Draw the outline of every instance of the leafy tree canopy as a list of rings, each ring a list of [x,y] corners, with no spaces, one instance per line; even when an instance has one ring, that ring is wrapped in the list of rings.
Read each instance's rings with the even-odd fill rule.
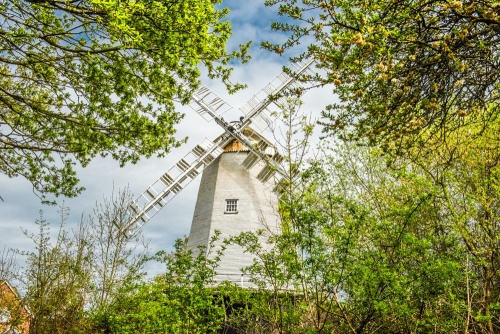
[[[223,20],[228,10],[214,8],[221,0],[152,1],[84,0],[73,1],[45,0],[15,0],[0,2],[0,53],[0,171],[11,177],[22,176],[28,179],[38,193],[74,196],[81,191],[74,169],[76,161],[84,166],[94,157],[110,155],[122,165],[128,162],[136,163],[142,155],[148,157],[156,153],[161,156],[183,141],[173,137],[175,125],[183,116],[174,110],[173,99],[177,98],[186,103],[190,92],[198,83],[200,61],[208,70],[209,76],[221,78],[230,90],[239,89],[240,85],[231,85],[228,80],[231,70],[227,63],[233,58],[244,58],[248,45],[241,46],[240,50],[227,53],[225,47],[231,32],[230,23]]]
[[[332,104],[323,114],[326,133],[335,133],[346,128],[348,134],[358,139],[366,137],[373,142],[397,142],[399,149],[423,143],[419,135],[431,126],[441,141],[445,141],[445,133],[472,122],[479,123],[498,117],[500,112],[498,83],[500,74],[499,62],[500,6],[496,1],[418,1],[310,0],[299,2],[292,0],[268,0],[267,5],[278,5],[279,14],[289,18],[281,22],[273,23],[273,28],[291,34],[284,44],[263,43],[264,47],[279,53],[302,42],[311,42],[303,57],[314,57],[324,73],[319,79],[321,83],[333,83],[340,102]]]

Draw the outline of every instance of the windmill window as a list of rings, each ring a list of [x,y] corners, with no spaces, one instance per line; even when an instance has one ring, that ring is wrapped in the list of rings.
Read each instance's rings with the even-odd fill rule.
[[[236,199],[226,199],[226,202],[225,213],[238,213],[238,200]]]

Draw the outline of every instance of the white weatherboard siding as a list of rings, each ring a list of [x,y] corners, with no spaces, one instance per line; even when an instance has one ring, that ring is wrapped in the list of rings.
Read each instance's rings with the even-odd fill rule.
[[[188,241],[188,248],[195,250],[199,246],[208,247],[210,238],[214,235],[216,230],[220,231],[221,235],[215,246],[217,250],[224,238],[238,235],[242,232],[265,230],[262,240],[264,244],[271,233],[280,232],[278,215],[276,211],[277,205],[277,197],[271,190],[270,184],[264,184],[255,177],[253,172],[248,172],[241,164],[249,152],[225,152],[220,157],[204,170],[200,186],[190,233]],[[242,277],[240,269],[252,264],[252,256],[244,252],[240,246],[230,245],[225,251],[217,270],[216,281],[227,280],[249,286],[247,277]],[[225,213],[227,199],[238,199],[238,213]],[[253,167],[257,170],[263,167],[263,165]]]

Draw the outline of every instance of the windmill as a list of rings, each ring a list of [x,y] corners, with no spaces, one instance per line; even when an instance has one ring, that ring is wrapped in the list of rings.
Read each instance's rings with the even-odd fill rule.
[[[296,79],[312,73],[310,66],[314,61],[310,60],[292,65],[293,76],[283,72],[240,108],[243,115],[238,122],[226,122],[221,115],[231,109],[227,103],[203,85],[193,93],[190,106],[207,121],[214,120],[225,132],[214,140],[205,139],[197,145],[184,157],[140,195],[130,206],[131,220],[125,229],[132,236],[196,177],[203,172],[202,178],[189,239],[188,246],[194,250],[198,246],[206,246],[215,229],[223,230],[222,237],[226,237],[225,232],[234,235],[239,231],[264,227],[275,231],[280,228],[276,218],[272,218],[270,212],[277,205],[276,195],[266,190],[272,178],[277,174],[278,182],[287,177],[285,172],[279,165],[281,159],[271,143],[252,129],[256,127],[262,131],[271,124],[266,114],[269,106],[273,103],[280,105],[286,104],[286,99],[280,97],[285,90],[302,89],[304,83]],[[219,266],[217,278],[233,280],[238,275],[239,269],[250,264],[243,254],[242,250],[229,249]],[[223,222],[230,219],[240,222],[231,226]],[[240,212],[239,205],[252,203]],[[234,226],[245,226],[243,230]],[[238,175],[232,178],[228,174]],[[264,226],[266,219],[269,226]]]

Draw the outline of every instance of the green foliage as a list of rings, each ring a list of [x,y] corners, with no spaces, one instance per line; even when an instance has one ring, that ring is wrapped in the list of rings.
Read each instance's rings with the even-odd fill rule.
[[[230,23],[223,20],[228,9],[214,9],[219,0],[187,1],[113,1],[88,0],[76,2],[15,0],[1,2],[0,7],[1,26],[0,87],[0,103],[1,147],[0,171],[11,177],[22,176],[28,179],[40,194],[52,193],[57,195],[74,196],[81,192],[73,166],[78,162],[85,167],[93,157],[110,155],[122,165],[128,162],[137,162],[141,156],[163,155],[184,141],[174,138],[175,126],[184,116],[174,110],[173,100],[177,98],[184,103],[189,100],[189,92],[197,86],[200,73],[198,66],[201,62],[208,70],[208,76],[221,78],[231,90],[239,89],[240,85],[231,86],[228,81],[231,70],[227,63],[233,58],[244,58],[248,44],[229,54],[224,50],[231,31]]]
[[[114,333],[214,333],[221,327],[224,320],[225,309],[222,294],[215,289],[213,279],[218,261],[218,257],[211,259],[200,249],[195,256],[191,250],[187,250],[184,241],[177,240],[174,251],[170,255],[160,251],[153,259],[165,264],[166,273],[156,277],[150,282],[139,283],[134,281],[129,285],[124,286],[118,298],[112,304],[107,315],[109,323],[109,330]]]
[[[441,142],[446,140],[446,132],[473,122],[499,117],[498,83],[500,73],[498,69],[499,54],[498,43],[500,23],[499,17],[500,11],[497,1],[409,1],[313,0],[299,2],[292,0],[268,0],[265,4],[277,7],[278,14],[287,18],[272,25],[274,29],[289,34],[288,40],[282,44],[262,43],[265,48],[280,53],[301,43],[307,43],[307,51],[300,57],[313,57],[318,67],[322,69],[320,77],[311,78],[322,84],[334,84],[333,91],[338,97],[338,103],[332,103],[324,113],[324,132],[359,139],[367,138],[372,142],[392,144],[397,146],[396,151],[402,154],[407,147],[421,145],[433,149],[419,137],[423,131],[432,129]],[[473,115],[472,119],[463,119],[467,115]]]
[[[299,333],[304,327],[302,321],[308,306],[303,298],[300,285],[294,284],[295,272],[287,270],[290,263],[290,253],[282,251],[275,242],[281,241],[281,237],[273,237],[269,242],[273,244],[273,248],[263,247],[263,241],[262,237],[251,232],[247,232],[232,238],[232,242],[244,247],[246,251],[255,257],[252,265],[243,269],[244,273],[251,278],[251,282],[256,285],[256,289],[237,290],[227,293],[230,303],[228,322],[229,326],[242,332],[261,333]]]
[[[301,317],[307,307],[299,295],[292,291],[283,290],[279,292],[272,289],[245,289],[234,286],[228,285],[227,286],[218,288],[226,297],[226,327],[234,330],[238,333],[302,333],[304,328]]]

